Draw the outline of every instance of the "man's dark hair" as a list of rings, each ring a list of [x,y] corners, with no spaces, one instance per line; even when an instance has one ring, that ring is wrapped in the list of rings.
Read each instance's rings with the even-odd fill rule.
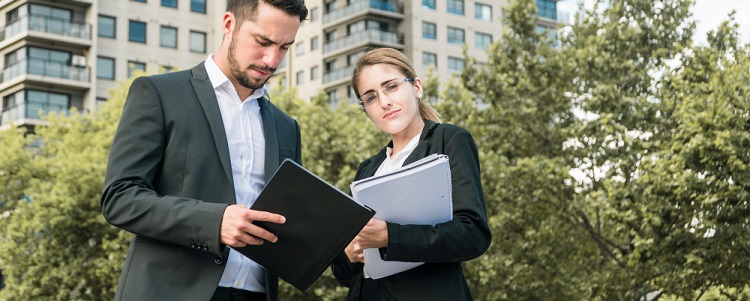
[[[260,2],[268,4],[283,11],[290,16],[298,16],[301,22],[307,18],[308,12],[303,0],[227,0],[227,11],[234,14],[238,24],[241,24],[245,21],[252,21],[256,20],[257,14],[257,8]]]

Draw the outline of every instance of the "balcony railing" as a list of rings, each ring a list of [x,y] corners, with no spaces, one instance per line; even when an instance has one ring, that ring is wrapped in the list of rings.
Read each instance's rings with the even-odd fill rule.
[[[323,49],[324,53],[328,53],[337,50],[354,45],[367,41],[372,42],[377,42],[391,44],[403,44],[403,33],[390,32],[374,29],[368,29],[366,30],[357,32],[350,35],[324,44]]]
[[[327,83],[342,79],[343,78],[349,78],[353,72],[354,68],[354,66],[350,66],[348,67],[342,68],[331,71],[324,74],[323,79],[323,84]]]
[[[26,74],[30,74],[78,81],[85,82],[89,82],[89,68],[87,67],[67,65],[56,61],[37,59],[24,59],[8,66],[4,69],[0,78],[0,84],[19,76]]]
[[[402,3],[393,1],[369,0],[357,0],[359,1],[354,1],[342,8],[336,9],[323,15],[323,24],[326,24],[368,9],[374,9],[391,12],[403,14],[404,10]]]
[[[57,112],[60,114],[67,115],[69,111],[68,105],[51,104],[42,102],[28,101],[29,102],[14,105],[7,108],[3,108],[2,115],[0,115],[0,125],[6,125],[24,119],[31,119],[40,120],[40,110],[46,113]]]
[[[33,15],[20,18],[7,24],[0,32],[0,40],[5,40],[18,34],[27,31],[33,31],[49,33],[78,38],[87,39],[91,39],[91,26],[87,24],[83,23],[72,22],[68,20],[39,15]]]

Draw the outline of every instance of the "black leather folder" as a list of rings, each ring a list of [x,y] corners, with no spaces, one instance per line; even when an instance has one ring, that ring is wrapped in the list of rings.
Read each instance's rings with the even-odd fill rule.
[[[330,265],[333,260],[348,244],[375,214],[372,210],[355,202],[351,197],[291,160],[287,159],[282,163],[261,192],[251,209],[271,212],[286,216],[285,224],[277,224],[266,222],[255,222],[255,224],[275,234],[279,238],[276,243],[266,242],[261,245],[251,245],[235,249],[266,268],[269,272],[277,275],[282,279],[301,291],[306,291]]]

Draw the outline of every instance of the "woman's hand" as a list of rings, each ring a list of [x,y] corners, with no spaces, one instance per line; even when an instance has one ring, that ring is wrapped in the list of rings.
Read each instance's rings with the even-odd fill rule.
[[[364,255],[363,250],[364,250],[356,241],[352,241],[344,250],[350,262],[353,263],[359,262],[364,263]]]
[[[365,226],[355,238],[354,242],[358,243],[360,247],[364,249],[369,248],[377,248],[386,247],[388,244],[388,238],[387,225],[385,221],[373,218],[365,225]]]

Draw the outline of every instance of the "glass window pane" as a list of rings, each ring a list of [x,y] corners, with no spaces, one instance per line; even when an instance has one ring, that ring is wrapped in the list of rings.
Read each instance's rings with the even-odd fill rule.
[[[425,52],[423,54],[423,66],[427,67],[431,65],[435,67],[436,69],[437,65],[437,55],[433,53]]]
[[[114,80],[114,59],[102,57],[97,57],[97,78],[107,79]]]
[[[129,41],[137,42],[142,43],[146,43],[146,23],[137,21],[129,20]]]
[[[128,75],[127,73],[128,78],[132,77],[134,72],[134,71],[138,70],[145,71],[146,69],[146,65],[145,63],[129,61],[128,64]]]
[[[103,37],[114,38],[116,37],[115,26],[115,18],[113,17],[104,16],[100,15],[98,18],[98,36]]]
[[[177,46],[177,29],[175,28],[163,26],[161,28],[160,46],[171,48],[176,48]]]
[[[427,22],[423,22],[423,38],[435,40],[437,35],[436,34],[436,24]]]
[[[206,0],[191,0],[191,11],[194,12],[202,13],[206,13]]]
[[[168,7],[177,8],[177,0],[162,0],[161,2],[162,6]]]
[[[447,11],[450,13],[461,15],[464,15],[464,4],[463,0],[448,0],[448,4]]]
[[[190,34],[190,38],[189,43],[190,47],[190,51],[194,52],[205,53],[206,51],[206,34],[201,32],[191,31]]]
[[[422,6],[426,8],[428,8],[434,10],[436,9],[436,1],[434,0],[422,0]]]

